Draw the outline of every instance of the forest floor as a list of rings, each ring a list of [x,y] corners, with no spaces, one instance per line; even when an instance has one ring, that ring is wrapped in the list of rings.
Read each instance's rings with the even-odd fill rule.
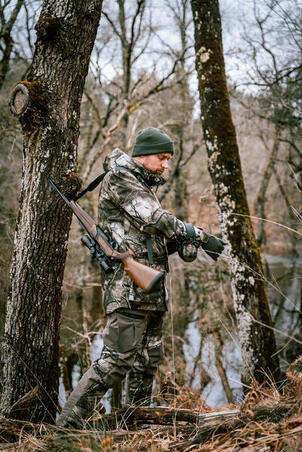
[[[60,429],[54,426],[0,418],[0,451],[47,451],[62,452],[127,451],[146,451],[151,452],[172,451],[191,452],[196,451],[213,452],[266,452],[271,451],[294,452],[302,451],[302,366],[299,360],[287,373],[288,379],[281,389],[263,387],[254,382],[252,388],[240,406],[208,407],[202,400],[190,399],[190,390],[185,398],[183,394],[177,396],[169,407],[134,407],[126,406],[110,415],[96,415],[87,422],[84,430]]]

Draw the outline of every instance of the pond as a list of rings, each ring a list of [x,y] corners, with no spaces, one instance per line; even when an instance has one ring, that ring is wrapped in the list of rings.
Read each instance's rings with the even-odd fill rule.
[[[301,318],[301,293],[302,259],[292,259],[280,256],[264,255],[263,258],[267,285],[267,289],[275,331],[279,358],[282,369],[286,370],[287,366],[302,352],[302,336],[300,332]],[[186,340],[183,344],[183,351],[186,363],[186,373],[191,375],[196,359],[200,355],[203,366],[212,378],[201,392],[201,396],[209,406],[219,406],[227,404],[227,399],[215,362],[214,340],[211,334],[206,337],[203,343],[200,354],[200,347],[201,336],[197,321],[193,318],[187,325],[185,332]],[[241,353],[235,330],[227,332],[222,351],[222,363],[228,382],[233,394],[234,402],[240,402],[242,395],[242,390],[240,378],[241,366]],[[100,332],[95,337],[90,348],[91,360],[98,358],[102,347],[102,340]],[[75,365],[72,376],[74,387],[80,376],[80,366]],[[192,381],[192,388],[198,390],[200,387],[200,373],[197,372]],[[61,381],[59,399],[62,406],[66,400],[65,392]],[[107,412],[110,411],[110,393],[103,401]]]
[[[301,327],[302,314],[301,303],[301,295],[302,259],[292,259],[279,256],[266,255],[262,257],[266,263],[267,292],[270,303],[272,316],[281,368],[284,372],[293,360],[302,353],[302,344]],[[202,360],[212,378],[200,396],[211,406],[217,406],[227,404],[227,399],[215,365],[214,345],[212,338],[208,337],[202,349]],[[235,330],[229,333],[229,340],[224,342],[223,353],[223,364],[235,401],[241,401],[242,391],[240,379],[241,363],[241,354]],[[192,363],[198,352],[200,340],[200,333],[194,322],[191,322],[186,332],[189,338],[189,344],[185,346],[185,354],[188,358],[187,369],[192,371]],[[199,387],[198,375],[193,385]]]

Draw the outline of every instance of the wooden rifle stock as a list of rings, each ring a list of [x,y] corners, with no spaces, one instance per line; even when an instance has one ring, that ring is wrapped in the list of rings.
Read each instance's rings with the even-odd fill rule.
[[[163,277],[164,273],[160,271],[139,262],[134,259],[132,255],[120,258],[123,264],[126,272],[134,282],[138,286],[147,293],[151,293],[156,288]]]
[[[122,261],[126,272],[138,287],[139,287],[147,293],[153,292],[164,276],[164,272],[155,269],[139,262],[134,259],[135,255],[131,249],[130,249],[123,253],[118,252],[114,249],[103,231],[85,211],[74,201],[69,201],[65,196],[58,188],[52,180],[50,180],[50,184],[59,194],[68,206],[70,207],[77,218],[81,226],[86,232],[103,251],[105,255]]]

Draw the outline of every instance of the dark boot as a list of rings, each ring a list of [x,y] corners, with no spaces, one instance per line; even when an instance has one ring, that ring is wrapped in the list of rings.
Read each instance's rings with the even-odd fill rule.
[[[152,389],[153,381],[153,376],[147,375],[132,369],[129,373],[128,385],[127,398],[127,402],[131,405],[150,406],[151,402]]]

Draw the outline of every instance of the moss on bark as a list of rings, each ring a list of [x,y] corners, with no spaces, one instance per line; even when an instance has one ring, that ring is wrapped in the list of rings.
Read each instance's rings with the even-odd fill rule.
[[[71,0],[44,0],[39,23],[44,25],[44,33],[38,33],[34,56],[28,80],[21,82],[29,94],[29,103],[19,117],[24,137],[22,185],[19,214],[17,224],[11,273],[11,285],[5,325],[3,361],[3,379],[4,383],[1,407],[3,415],[9,416],[11,407],[22,397],[38,385],[38,393],[21,412],[16,413],[16,418],[37,421],[54,422],[57,409],[58,390],[59,328],[62,301],[61,291],[71,216],[71,212],[49,185],[49,178],[53,179],[68,197],[79,189],[79,181],[75,174],[76,170],[80,104],[92,50],[99,22],[102,3],[98,0],[84,0],[78,3]],[[59,19],[54,21],[44,19],[51,16]],[[55,28],[59,33],[52,35]],[[19,102],[22,107],[22,94]],[[51,39],[46,39],[48,33]]]
[[[261,382],[267,379],[266,372],[278,380],[280,375],[279,364],[276,355],[276,347],[270,312],[263,275],[260,253],[253,231],[242,173],[236,134],[232,119],[226,79],[222,44],[221,23],[218,0],[191,0],[195,30],[196,69],[198,74],[201,109],[201,118],[204,138],[208,154],[208,165],[220,214],[220,220],[224,236],[230,245],[230,263],[234,303],[237,319],[238,332],[243,360],[242,381],[248,385],[253,377]]]

